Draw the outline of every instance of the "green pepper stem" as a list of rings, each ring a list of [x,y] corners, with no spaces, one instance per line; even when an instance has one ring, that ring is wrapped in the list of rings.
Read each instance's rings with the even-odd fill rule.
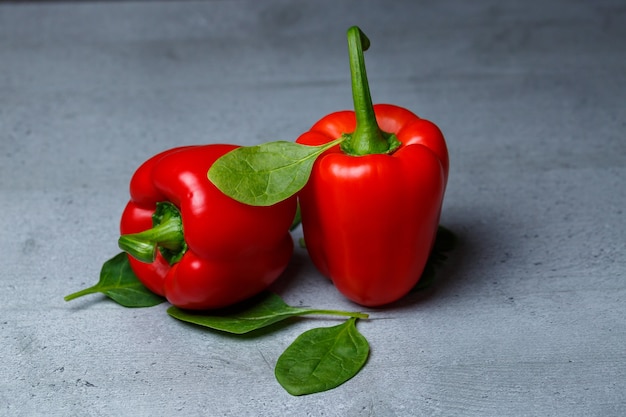
[[[171,264],[178,261],[186,249],[186,245],[184,238],[181,215],[177,208],[170,203],[158,203],[153,219],[154,226],[150,229],[138,233],[122,235],[118,241],[119,247],[140,261],[148,263],[155,262],[157,249],[161,249],[162,253]]]
[[[342,144],[342,150],[348,154],[358,156],[372,154],[380,154],[389,153],[396,149],[399,145],[397,138],[393,135],[382,131],[377,122],[373,106],[365,67],[364,52],[369,48],[370,42],[365,34],[356,26],[352,26],[347,32],[352,91],[356,122],[356,127],[354,132],[348,136]]]

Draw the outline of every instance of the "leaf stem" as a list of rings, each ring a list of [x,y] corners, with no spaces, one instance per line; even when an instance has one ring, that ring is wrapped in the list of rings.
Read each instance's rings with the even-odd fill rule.
[[[346,139],[344,136],[342,136],[338,138],[324,144],[315,146],[319,149],[318,150],[314,155],[316,157],[320,155],[324,152],[339,144],[343,143]],[[308,145],[302,145],[305,146],[310,146]]]
[[[64,297],[65,302],[66,301],[70,301],[77,298],[82,297],[82,296],[99,292],[99,291],[97,287],[99,286],[96,285],[92,286],[68,295]]]
[[[347,317],[363,319],[369,318],[369,314],[365,313],[357,312],[351,312],[338,310],[316,309],[306,310],[303,314],[310,315],[312,314],[331,315]]]

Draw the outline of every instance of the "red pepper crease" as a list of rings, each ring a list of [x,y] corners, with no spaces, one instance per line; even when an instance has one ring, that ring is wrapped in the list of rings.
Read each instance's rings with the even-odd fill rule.
[[[270,207],[256,207],[237,202],[220,192],[205,176],[213,161],[238,146],[218,144],[175,148],[156,155],[142,164],[131,179],[130,188],[131,198],[122,215],[120,246],[135,256],[128,255],[131,267],[142,283],[153,292],[165,296],[170,303],[180,308],[199,310],[221,308],[249,298],[267,288],[286,268],[293,250],[293,244],[289,229],[296,210],[295,196]],[[165,206],[163,224],[158,224],[160,209]],[[143,251],[143,246],[152,246],[152,253]]]
[[[361,55],[361,63],[351,58],[351,67],[353,78],[353,93],[356,112],[342,111],[325,116],[297,139],[298,144],[321,145],[347,134],[348,138],[343,142],[359,140],[363,142],[395,137],[400,143],[393,151],[349,154],[349,147],[336,146],[322,154],[315,162],[308,182],[299,195],[304,236],[309,255],[319,271],[330,278],[341,293],[361,305],[376,307],[396,301],[409,292],[419,280],[433,245],[439,222],[449,165],[447,146],[442,133],[436,125],[401,107],[387,104],[372,105],[359,44],[357,47]]]

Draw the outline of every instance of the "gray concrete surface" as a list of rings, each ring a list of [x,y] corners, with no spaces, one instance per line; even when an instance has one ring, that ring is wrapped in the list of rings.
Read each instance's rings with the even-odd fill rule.
[[[194,2],[17,2],[0,4],[0,252],[0,416],[626,416],[626,187],[626,9],[620,0],[469,1],[242,0]],[[275,381],[272,367],[286,346],[305,329],[337,323],[327,318],[302,320],[266,336],[239,339],[183,325],[165,314],[166,306],[127,310],[97,295],[66,303],[62,296],[96,282],[102,262],[117,253],[118,219],[128,197],[127,185],[132,172],[144,159],[161,150],[181,144],[229,142],[247,145],[278,139],[293,140],[322,115],[351,106],[344,33],[351,24],[359,24],[373,41],[367,60],[374,102],[394,102],[438,123],[448,138],[452,168],[441,222],[458,235],[460,242],[430,290],[415,294],[388,308],[371,311],[372,319],[357,324],[373,348],[367,365],[354,379],[331,392],[292,398]],[[288,271],[274,288],[292,305],[353,309],[313,268],[304,250],[298,248]]]

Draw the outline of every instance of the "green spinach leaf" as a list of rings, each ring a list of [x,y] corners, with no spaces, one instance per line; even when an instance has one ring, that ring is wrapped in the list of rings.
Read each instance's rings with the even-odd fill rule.
[[[290,197],[302,189],[308,180],[314,163],[317,157],[343,140],[342,138],[319,146],[309,146],[287,141],[276,141],[254,146],[237,148],[224,155],[214,162],[207,174],[210,181],[225,194],[238,201],[255,206],[267,206],[275,204]]]
[[[149,307],[160,304],[166,300],[162,297],[153,293],[149,290],[141,283],[132,270],[126,253],[123,251],[103,264],[100,274],[99,282],[95,285],[64,297],[65,301],[69,301],[89,294],[102,293],[124,307]]]
[[[331,327],[311,329],[300,335],[283,353],[278,359],[275,369],[275,375],[278,381],[286,391],[293,395],[302,395],[315,393],[333,389],[347,381],[356,375],[364,365],[369,354],[369,345],[366,339],[355,327],[356,318],[350,318],[343,324]]]
[[[195,312],[183,310],[173,306],[167,309],[168,314],[176,319],[217,330],[235,334],[245,334],[263,328],[292,317],[314,314],[320,314],[367,318],[368,314],[353,312],[293,307],[288,305],[277,295],[267,291],[259,297],[251,306],[246,303],[240,308],[235,307],[215,314],[208,314],[204,312]]]

